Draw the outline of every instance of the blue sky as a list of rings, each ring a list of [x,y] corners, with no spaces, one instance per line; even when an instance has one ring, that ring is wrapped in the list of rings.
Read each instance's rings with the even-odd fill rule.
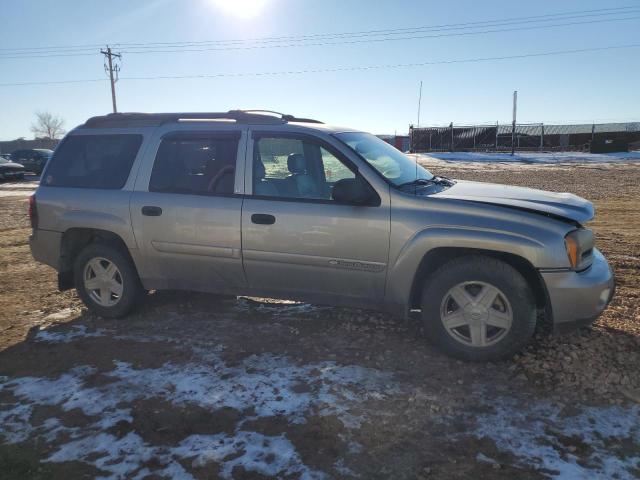
[[[244,50],[169,53],[123,54],[121,77],[117,85],[118,106],[120,111],[222,111],[233,108],[268,108],[379,133],[404,133],[417,119],[418,82],[424,81],[421,124],[510,122],[512,90],[519,90],[519,119],[523,121],[574,122],[640,120],[640,48],[636,48],[475,63],[463,63],[360,71],[196,79],[132,80],[124,77],[284,71],[455,60],[640,43],[640,19],[606,22],[598,20],[611,17],[596,17],[593,23],[550,28],[382,42]],[[225,5],[225,0],[68,0],[64,1],[0,0],[1,53],[31,47],[121,43],[177,42],[306,35],[429,26],[638,5],[635,16],[640,17],[640,1],[607,2],[587,0],[492,1],[452,0],[448,1],[294,0],[228,0],[227,4],[249,3],[243,10]],[[11,83],[105,78],[100,82],[54,85],[0,86],[0,140],[31,136],[29,127],[37,110],[47,110],[64,118],[68,129],[95,115],[111,111],[109,86],[103,68],[103,60],[98,47],[81,56],[9,59],[0,57],[0,84]]]

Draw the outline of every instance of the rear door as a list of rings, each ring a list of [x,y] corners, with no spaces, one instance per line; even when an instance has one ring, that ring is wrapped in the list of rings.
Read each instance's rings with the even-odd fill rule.
[[[242,204],[244,159],[246,148],[246,130],[236,126],[215,128],[194,125],[170,128],[166,127],[159,131],[152,148],[136,182],[136,188],[131,200],[131,212],[135,236],[141,251],[144,282],[147,288],[170,288],[219,292],[233,292],[246,285],[242,266],[240,226]]]
[[[347,178],[355,178],[357,169],[336,147],[315,136],[264,132],[252,132],[247,159],[252,158],[246,174],[252,185],[245,198],[242,217],[242,233],[244,266],[251,291],[287,298],[300,298],[323,302],[361,304],[383,300],[389,247],[390,215],[388,193],[379,192],[381,200],[377,205],[357,206],[339,204],[331,199],[331,190],[336,181]]]

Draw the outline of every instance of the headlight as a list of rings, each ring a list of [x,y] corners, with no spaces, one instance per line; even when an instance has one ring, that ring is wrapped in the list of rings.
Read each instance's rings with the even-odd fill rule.
[[[565,237],[565,244],[570,265],[575,270],[583,270],[589,267],[591,264],[594,245],[594,236],[592,230],[582,228],[568,233]]]

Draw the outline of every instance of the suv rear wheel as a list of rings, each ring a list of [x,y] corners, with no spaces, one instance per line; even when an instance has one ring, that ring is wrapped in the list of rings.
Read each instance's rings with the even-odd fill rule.
[[[77,292],[87,307],[93,312],[100,316],[110,318],[118,318],[126,315],[136,306],[143,292],[138,275],[130,259],[119,250],[108,245],[102,244],[90,244],[82,250],[76,259],[74,266],[74,278]]]
[[[441,350],[457,358],[474,361],[490,361],[508,358],[523,348],[534,332],[537,312],[534,296],[525,278],[516,270],[505,262],[490,257],[468,256],[452,260],[441,267],[429,278],[423,292],[422,301],[422,313],[426,334]]]

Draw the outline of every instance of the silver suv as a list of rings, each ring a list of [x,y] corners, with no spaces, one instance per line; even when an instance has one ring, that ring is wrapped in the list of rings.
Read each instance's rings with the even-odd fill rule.
[[[458,181],[434,175],[374,135],[266,111],[232,111],[224,113],[114,114],[92,118],[66,135],[43,173],[41,184],[31,200],[31,248],[34,258],[57,269],[60,289],[75,288],[88,308],[104,318],[125,316],[149,289],[179,289],[235,295],[263,296],[383,310],[406,316],[420,309],[427,336],[450,355],[469,360],[496,360],[513,354],[528,342],[538,321],[545,319],[562,329],[591,322],[604,310],[614,293],[614,280],[607,261],[595,247],[593,233],[581,226],[595,215],[592,204],[574,195],[485,183]]]

